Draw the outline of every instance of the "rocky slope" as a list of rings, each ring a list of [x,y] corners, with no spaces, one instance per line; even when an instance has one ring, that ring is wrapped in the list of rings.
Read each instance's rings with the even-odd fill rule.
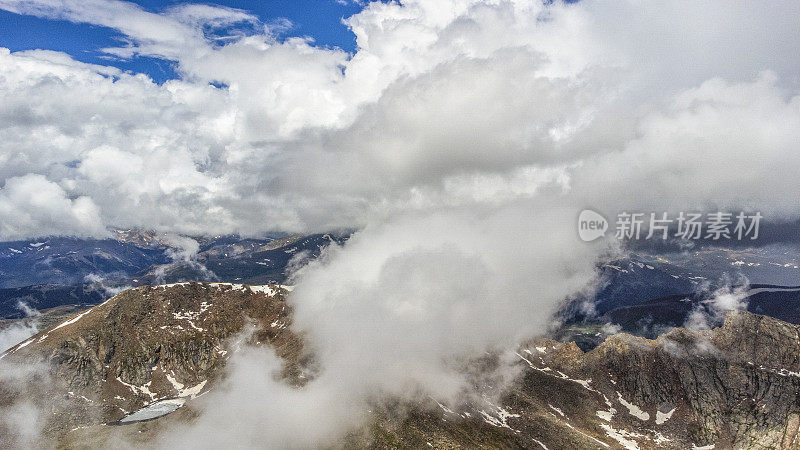
[[[290,361],[298,360],[302,348],[300,340],[287,329],[289,311],[283,299],[288,288],[280,286],[252,286],[218,283],[182,283],[168,286],[145,286],[125,291],[102,304],[80,313],[40,333],[10,349],[0,357],[6,371],[20,366],[31,372],[22,383],[0,385],[0,405],[22,399],[32,399],[39,408],[49,412],[44,431],[45,438],[59,440],[75,428],[117,421],[127,414],[155,401],[166,398],[192,398],[202,394],[219,376],[238,334],[249,329],[254,329],[251,339],[275,346],[279,355]],[[291,366],[287,366],[287,376],[296,376]]]
[[[375,408],[372,423],[332,446],[372,448],[638,448],[686,448],[712,446],[719,448],[797,448],[800,414],[800,327],[779,320],[745,312],[731,313],[720,328],[694,333],[678,328],[652,341],[622,333],[612,336],[587,353],[574,344],[539,338],[510,351],[519,372],[515,381],[499,395],[486,380],[476,379],[476,388],[485,394],[460,404],[444,405],[426,399],[409,405],[390,401]],[[193,420],[192,398],[214,387],[228,356],[236,350],[236,338],[251,323],[256,330],[251,342],[274,346],[286,362],[285,376],[294,384],[302,384],[302,368],[307,361],[300,337],[289,331],[290,312],[285,303],[286,287],[202,283],[186,283],[169,286],[146,286],[127,291],[12,348],[3,358],[3,363],[40,363],[43,369],[30,377],[47,394],[34,396],[50,412],[45,437],[69,449],[109,445],[111,436],[123,436],[126,441],[148,446],[165,424]],[[99,426],[159,400],[178,397],[186,406],[160,419],[115,427]],[[491,367],[501,361],[500,355],[488,355],[475,361],[476,367]],[[29,393],[4,387],[6,403]]]
[[[742,312],[730,314],[721,328],[696,334],[678,328],[654,341],[622,334],[610,337],[592,351],[584,353],[574,344],[541,339],[522,346],[516,353],[523,371],[519,379],[499,401],[485,400],[455,407],[439,405],[438,410],[418,406],[402,420],[385,413],[378,421],[368,437],[361,437],[359,444],[376,448],[396,447],[495,448],[663,448],[770,448],[781,449],[798,448],[798,426],[800,420],[800,342],[797,326],[766,317]]]

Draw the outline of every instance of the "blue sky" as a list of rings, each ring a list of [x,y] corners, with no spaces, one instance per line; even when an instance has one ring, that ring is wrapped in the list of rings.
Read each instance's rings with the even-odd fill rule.
[[[43,19],[31,16],[20,15],[0,10],[0,46],[8,48],[12,51],[43,49],[66,52],[79,61],[115,66],[128,71],[146,73],[159,83],[175,77],[174,63],[153,58],[141,57],[126,61],[108,60],[98,49],[118,45],[119,32],[108,28],[86,24],[77,24],[66,21]],[[351,16],[362,8],[351,2],[344,5],[334,0],[222,0],[213,3],[246,10],[258,16],[263,22],[268,23],[281,18],[289,19],[295,26],[286,32],[286,36],[312,36],[318,45],[336,47],[352,52],[355,48],[355,37],[341,22],[342,18]],[[166,7],[185,2],[171,1],[140,0],[133,2],[154,13]]]

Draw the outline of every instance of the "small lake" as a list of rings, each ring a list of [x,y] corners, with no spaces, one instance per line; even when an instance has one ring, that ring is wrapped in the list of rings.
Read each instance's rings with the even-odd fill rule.
[[[173,398],[171,399],[165,399],[150,404],[134,412],[130,413],[121,419],[118,423],[121,424],[126,424],[150,420],[164,416],[174,411],[183,406],[186,400],[182,398]]]

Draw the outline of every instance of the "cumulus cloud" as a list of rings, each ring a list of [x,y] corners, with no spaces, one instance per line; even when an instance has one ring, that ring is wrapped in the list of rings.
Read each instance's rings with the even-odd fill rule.
[[[7,447],[23,447],[36,445],[40,437],[40,431],[44,421],[42,410],[26,399],[13,398],[24,391],[26,380],[43,375],[40,365],[12,364],[0,360],[0,386],[3,390],[6,397],[0,407],[0,445]],[[10,348],[36,334],[39,329],[39,322],[35,319],[16,321],[0,330],[0,355]],[[18,308],[29,317],[38,316],[40,312],[19,301]]]
[[[730,311],[747,310],[748,302],[749,283],[745,277],[741,276],[734,284],[729,280],[724,280],[723,285],[712,292],[708,293],[708,297],[697,304],[690,313],[684,325],[687,329],[694,331],[703,330],[707,330],[722,324]]]
[[[3,390],[4,396],[4,401],[0,406],[0,446],[7,448],[29,448],[46,446],[42,439],[42,430],[47,419],[45,409],[31,400],[31,394],[50,382],[46,366],[42,364],[22,364],[0,361],[0,386]]]
[[[481,203],[534,194],[528,174],[551,171],[586,203],[613,210],[618,205],[683,207],[714,204],[773,207],[776,216],[792,214],[766,191],[795,192],[793,159],[786,161],[787,150],[798,136],[797,57],[790,51],[797,8],[792,2],[754,10],[743,2],[733,2],[724,9],[702,2],[635,4],[595,1],[569,5],[531,1],[373,3],[347,21],[360,45],[356,54],[316,47],[302,38],[279,39],[261,27],[240,27],[221,43],[201,31],[211,25],[254,24],[258,19],[240,10],[187,4],[156,13],[119,1],[72,2],[6,1],[1,6],[11,11],[109,26],[126,35],[139,54],[175,60],[185,78],[156,85],[145,77],[76,62],[65,55],[39,51],[2,53],[2,146],[0,175],[6,180],[36,172],[62,187],[69,198],[88,198],[97,206],[101,225],[138,226],[192,234],[225,233],[259,234],[269,230],[311,231],[364,225],[377,215],[453,202],[452,190],[495,193],[466,200]],[[33,223],[27,235],[52,234],[52,229]],[[153,40],[169,41],[170,50],[154,49]],[[626,194],[647,183],[650,195]],[[652,27],[649,40],[632,38]],[[769,22],[771,35],[755,32]],[[209,81],[224,82],[229,88],[213,88]],[[729,195],[743,186],[753,192]],[[762,188],[754,180],[766,180],[773,185]],[[718,32],[709,34],[707,23],[714,23]],[[708,17],[702,24],[686,17]]]
[[[318,231],[347,226],[361,229],[348,243],[298,271],[292,300],[296,324],[321,362],[319,375],[302,391],[285,388],[268,377],[252,388],[271,399],[239,397],[219,411],[259,411],[240,424],[250,442],[287,443],[278,430],[260,426],[273,417],[289,431],[299,430],[293,419],[319,418],[300,444],[314,445],[358,422],[369,397],[420,392],[447,401],[466,386],[456,361],[486,350],[502,350],[545,328],[561,300],[592,282],[594,262],[607,245],[580,243],[573,225],[579,211],[587,206],[611,214],[619,210],[760,209],[774,219],[797,219],[800,120],[800,55],[796,51],[800,6],[792,0],[756,7],[749,2],[664,1],[630,2],[587,0],[572,4],[539,1],[417,0],[371,3],[346,22],[358,39],[356,53],[317,47],[303,38],[281,39],[244,11],[188,5],[153,13],[120,1],[64,2],[3,0],[0,7],[17,12],[108,26],[126,35],[128,46],[106,50],[113,56],[148,55],[175,61],[182,78],[157,85],[146,77],[82,63],[49,51],[0,52],[0,118],[1,237],[99,233],[105,225],[152,228],[174,233],[255,235],[271,230]],[[29,200],[33,182],[51,192],[34,214]],[[235,382],[258,370],[244,363],[232,372],[233,392],[243,392]],[[202,31],[208,26],[229,30],[211,36]],[[256,366],[275,366],[266,355]]]
[[[36,334],[40,330],[37,322],[15,322],[0,330],[0,353],[4,352],[10,348]]]
[[[228,363],[230,375],[218,389],[197,400],[203,407],[203,414],[190,426],[180,426],[176,429],[170,430],[160,436],[163,448],[188,448],[224,446],[234,443],[240,446],[255,446],[275,448],[307,448],[315,446],[321,447],[340,438],[342,433],[357,425],[365,418],[363,398],[349,396],[349,392],[339,392],[311,387],[301,390],[278,381],[282,361],[270,352],[246,347],[233,355]]]
[[[188,276],[188,279],[196,279],[205,281],[218,279],[215,273],[199,261],[197,257],[200,248],[200,244],[196,240],[186,236],[169,233],[163,236],[163,241],[171,247],[166,250],[166,255],[172,259],[172,263],[160,265],[155,268],[154,272],[156,283],[164,284],[168,277],[175,278],[175,271],[190,270],[189,274],[185,274],[178,277],[181,281]]]
[[[167,255],[176,262],[188,262],[196,259],[200,246],[197,241],[189,237],[172,234],[164,235],[164,240],[170,247],[167,251]]]
[[[102,236],[106,234],[100,216],[100,211],[91,198],[84,196],[72,199],[68,197],[66,192],[57,184],[40,175],[29,174],[10,178],[0,190],[0,217],[4,218],[0,224],[0,233],[7,239],[23,239],[31,234],[31,230],[37,230],[36,234],[47,234],[51,235],[66,234],[81,236]]]
[[[37,318],[41,313],[20,300],[17,305],[17,309],[25,315],[25,319],[17,320],[14,321],[0,330],[0,354],[19,343],[38,333],[40,324]]]
[[[117,282],[115,283],[108,283],[108,279],[106,276],[94,273],[90,273],[85,276],[83,281],[92,285],[91,287],[98,290],[102,290],[105,295],[109,297],[113,297],[123,291],[131,288],[133,286],[127,285],[122,285]]]
[[[779,87],[774,73],[764,72],[751,81],[735,83],[716,78],[703,82],[700,86],[682,91],[675,96],[665,110],[652,113],[641,121],[638,137],[630,141],[616,154],[591,157],[574,173],[574,189],[592,197],[592,202],[612,210],[619,205],[635,205],[648,211],[717,210],[737,210],[760,211],[772,220],[782,221],[795,218],[796,213],[786,200],[800,194],[800,187],[784,174],[800,169],[800,159],[792,156],[796,137],[800,135],[800,96]],[[592,175],[614,176],[616,183],[610,184],[599,196]]]

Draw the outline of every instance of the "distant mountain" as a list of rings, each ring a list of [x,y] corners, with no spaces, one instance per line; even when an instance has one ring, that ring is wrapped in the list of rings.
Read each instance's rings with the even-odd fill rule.
[[[147,245],[111,239],[100,240],[59,237],[54,237],[33,241],[0,242],[0,288],[9,288],[36,285],[73,285],[83,283],[87,275],[92,274],[106,278],[123,278],[131,276],[152,265],[169,263],[171,259],[165,254],[168,247],[161,245]]]
[[[634,258],[657,267],[662,263],[671,274],[696,281],[700,280],[717,281],[722,274],[726,273],[733,277],[740,275],[744,277],[752,284],[768,284],[789,286],[800,285],[800,248],[773,245],[755,248],[734,248],[706,247],[678,253],[635,253]]]
[[[193,249],[181,248],[173,238],[151,232],[132,230],[114,230],[110,239],[101,240],[55,237],[32,241],[0,242],[0,319],[21,317],[22,311],[17,307],[20,301],[35,309],[51,308],[59,305],[96,304],[125,288],[151,284],[160,284],[184,281],[208,281],[241,282],[252,284],[282,283],[286,279],[289,262],[294,258],[316,258],[327,245],[345,242],[349,234],[328,234],[296,235],[258,239],[243,239],[237,236],[181,238],[197,247]]]
[[[342,244],[347,240],[348,235],[322,234],[296,235],[264,240],[242,239],[229,236],[210,239],[197,239],[201,247],[194,260],[153,266],[137,274],[135,279],[131,280],[131,285],[170,283],[181,281],[212,280],[253,284],[281,283],[285,281],[290,260],[295,257],[317,258],[322,249],[333,243]]]
[[[706,303],[712,294],[708,293],[690,293],[653,299],[630,305],[621,306],[608,311],[601,317],[601,321],[610,322],[621,326],[624,331],[653,338],[670,327],[684,326],[693,310],[704,312],[710,307]],[[747,311],[776,318],[794,324],[800,324],[800,286],[757,285],[750,285],[743,300],[747,302]]]
[[[700,280],[674,274],[670,265],[664,263],[646,262],[636,259],[614,261],[601,267],[601,287],[593,299],[593,303],[598,313],[602,314],[612,309],[639,303],[650,299],[692,292]]]
[[[0,318],[13,319],[25,317],[26,312],[20,305],[20,301],[29,308],[40,310],[66,305],[90,305],[100,303],[110,295],[105,290],[98,288],[91,284],[77,284],[75,285],[42,285],[0,289]]]
[[[601,287],[591,300],[600,315],[611,310],[673,295],[687,295],[695,292],[713,290],[724,285],[747,283],[751,284],[785,286],[800,285],[800,270],[797,253],[778,247],[757,249],[734,249],[710,248],[680,253],[662,254],[634,253],[630,257],[603,264],[600,268]]]

